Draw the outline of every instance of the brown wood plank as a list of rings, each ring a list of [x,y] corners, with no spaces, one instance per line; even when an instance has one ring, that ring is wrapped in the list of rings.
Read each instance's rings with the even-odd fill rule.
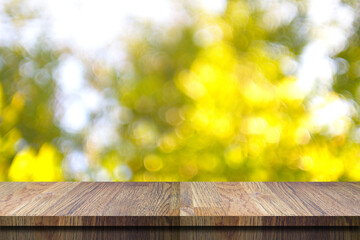
[[[186,207],[186,211],[181,211],[181,215],[180,222],[181,226],[360,226],[360,183],[327,183],[271,182],[237,182],[217,183],[213,182],[201,183],[187,182],[181,184],[182,194],[180,202],[184,201],[183,207]]]
[[[0,216],[5,215],[9,215],[10,212],[19,207],[26,204],[31,201],[36,197],[40,195],[44,191],[51,186],[55,184],[53,183],[9,183],[2,183],[2,189],[0,197],[1,198],[0,207]]]
[[[2,182],[0,186],[0,226],[360,226],[360,183],[310,183],[288,182],[228,182],[224,183],[210,182],[187,182],[177,183],[161,182],[155,183],[143,182],[139,183],[99,182],[15,183],[8,183]]]
[[[30,183],[23,188],[18,190],[0,203],[1,214],[0,219],[0,226],[166,226],[179,225],[179,206],[178,201],[179,187],[179,183],[118,183],[108,182],[92,183],[88,182],[74,183],[65,182],[67,183]],[[38,189],[35,193],[33,189]]]
[[[210,240],[307,240],[360,240],[360,227],[336,227],[332,228],[326,227],[237,227],[4,227],[0,228],[0,240],[44,239],[59,240],[91,240],[89,239],[100,240],[119,239],[123,240],[127,239],[132,240],[136,239],[169,240],[193,240],[197,239]]]

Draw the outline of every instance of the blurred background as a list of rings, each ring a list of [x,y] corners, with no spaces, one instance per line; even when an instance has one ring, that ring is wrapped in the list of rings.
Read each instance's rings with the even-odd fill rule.
[[[360,2],[356,0],[228,0],[181,0],[141,0],[123,1],[101,0],[0,0],[0,181],[281,181],[360,181],[360,123],[359,114],[360,92]]]

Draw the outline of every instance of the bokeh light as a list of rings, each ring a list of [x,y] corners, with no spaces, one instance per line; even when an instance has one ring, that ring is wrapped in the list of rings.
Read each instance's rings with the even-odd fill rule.
[[[360,37],[360,3],[355,0],[215,0],[211,1],[139,0],[130,1],[90,0],[0,0],[0,181],[294,181],[360,181]]]

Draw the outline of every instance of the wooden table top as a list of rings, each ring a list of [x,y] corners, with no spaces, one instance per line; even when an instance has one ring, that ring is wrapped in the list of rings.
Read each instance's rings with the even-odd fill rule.
[[[352,183],[336,183],[332,182],[322,183],[287,182],[154,182],[53,182],[49,183],[33,182],[0,182],[0,226],[360,226],[360,182]]]

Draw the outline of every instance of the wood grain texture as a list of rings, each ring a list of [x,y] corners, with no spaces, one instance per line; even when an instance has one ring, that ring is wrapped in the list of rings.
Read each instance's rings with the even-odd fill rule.
[[[135,240],[139,239],[142,240],[180,240],[180,229],[171,227],[132,227],[126,226],[128,227],[4,227],[0,228],[0,240],[50,240],[56,240],[109,240],[126,240],[124,239]]]
[[[179,225],[179,183],[121,183],[105,182],[95,183],[83,182],[79,183],[71,182],[60,182],[56,183],[32,183],[15,185],[12,183],[0,183],[0,191],[2,191],[0,197],[0,226],[168,226]],[[8,191],[6,186],[9,186]]]
[[[27,183],[4,182],[0,184],[0,226],[174,226],[311,226],[360,226],[360,183],[340,183],[258,182],[233,182],[221,183],[213,182],[139,183],[99,182],[95,183],[83,182]]]
[[[225,183],[203,182],[188,182],[181,184],[180,213],[181,215],[180,222],[180,226],[360,226],[360,183],[322,183],[274,182],[229,182]]]
[[[196,240],[200,239],[207,240],[300,240],[344,240],[360,240],[360,227],[267,227],[176,227],[0,227],[0,240],[21,240],[25,239],[36,240],[89,240],[93,239],[96,240],[127,239],[131,240],[136,239],[144,239],[159,240],[163,239],[170,240]]]

